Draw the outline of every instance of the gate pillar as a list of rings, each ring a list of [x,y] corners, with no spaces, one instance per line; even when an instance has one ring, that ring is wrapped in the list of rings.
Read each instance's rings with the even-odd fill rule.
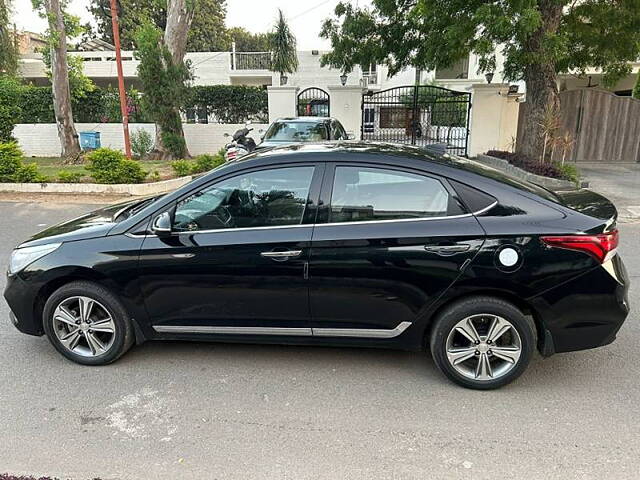
[[[474,157],[491,149],[504,150],[510,150],[517,134],[519,102],[523,94],[509,94],[509,84],[473,84],[472,89],[472,103],[470,129],[469,156]]]
[[[296,104],[298,89],[296,86],[267,86],[268,96],[269,124],[280,118],[285,117],[297,117]]]
[[[337,85],[328,87],[331,101],[331,116],[340,121],[349,135],[356,139],[360,140],[361,136],[362,114],[362,110],[361,112],[363,88],[359,86],[345,86]]]

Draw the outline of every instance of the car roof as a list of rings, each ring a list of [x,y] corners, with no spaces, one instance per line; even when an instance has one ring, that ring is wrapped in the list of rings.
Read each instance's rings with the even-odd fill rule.
[[[299,143],[273,147],[242,157],[234,162],[240,164],[244,162],[261,163],[265,160],[276,158],[278,162],[283,161],[317,161],[346,160],[351,163],[394,164],[400,165],[409,161],[422,170],[428,170],[435,174],[450,177],[473,185],[480,179],[511,186],[528,192],[554,202],[558,201],[557,195],[538,185],[519,179],[499,170],[474,160],[447,153],[437,145],[423,147],[401,144],[352,140],[343,141]]]

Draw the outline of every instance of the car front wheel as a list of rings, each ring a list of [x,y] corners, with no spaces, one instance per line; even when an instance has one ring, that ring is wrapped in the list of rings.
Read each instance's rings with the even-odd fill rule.
[[[438,317],[431,333],[430,344],[432,355],[437,366],[448,378],[465,387],[476,389],[494,389],[506,385],[521,375],[527,367],[533,354],[535,342],[535,327],[532,321],[511,303],[492,297],[475,297],[460,301],[446,308]]]
[[[130,348],[134,340],[134,334],[127,313],[116,296],[100,285],[89,282],[72,282],[55,291],[46,302],[43,312],[43,324],[45,332],[53,345],[61,354],[77,363],[88,365],[103,365],[115,361]]]

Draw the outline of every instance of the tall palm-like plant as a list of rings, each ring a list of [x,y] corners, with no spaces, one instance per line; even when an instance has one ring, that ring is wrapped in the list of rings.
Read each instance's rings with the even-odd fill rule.
[[[286,85],[288,78],[285,74],[295,72],[298,67],[298,61],[296,47],[296,39],[291,30],[282,12],[279,8],[278,13],[278,18],[275,24],[272,39],[272,56],[271,71],[280,73],[280,85]]]

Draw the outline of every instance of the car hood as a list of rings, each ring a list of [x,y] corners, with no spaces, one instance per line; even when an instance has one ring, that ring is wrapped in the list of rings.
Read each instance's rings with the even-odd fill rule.
[[[19,246],[23,247],[41,245],[49,243],[55,243],[80,240],[106,236],[116,223],[116,216],[121,212],[141,202],[140,198],[135,200],[109,206],[96,210],[79,217],[48,228],[34,235]]]

